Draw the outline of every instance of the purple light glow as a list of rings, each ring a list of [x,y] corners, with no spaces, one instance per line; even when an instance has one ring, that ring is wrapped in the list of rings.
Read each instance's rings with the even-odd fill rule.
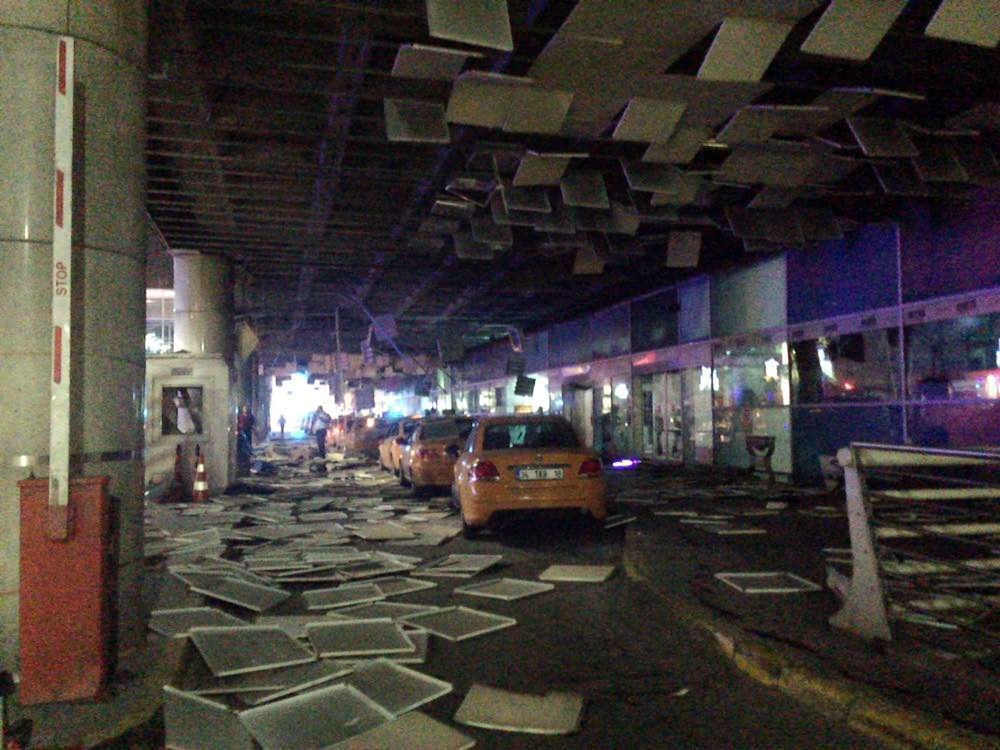
[[[639,465],[642,462],[638,459],[624,458],[626,459],[619,459],[612,462],[611,466],[615,469],[626,469],[633,468]]]

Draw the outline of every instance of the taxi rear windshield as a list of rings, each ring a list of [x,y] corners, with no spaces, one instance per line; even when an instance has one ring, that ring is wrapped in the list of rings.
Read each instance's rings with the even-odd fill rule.
[[[550,421],[531,421],[486,425],[483,441],[483,450],[499,450],[517,448],[535,449],[552,448],[579,448],[578,438],[569,424],[561,421],[552,420]]]
[[[466,438],[471,430],[473,420],[445,420],[438,422],[429,422],[424,424],[421,433],[421,438],[427,440],[432,440],[452,438],[456,437],[462,439]]]

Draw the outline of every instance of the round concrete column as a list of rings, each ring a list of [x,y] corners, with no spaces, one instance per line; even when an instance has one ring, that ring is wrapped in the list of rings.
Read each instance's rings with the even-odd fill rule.
[[[234,337],[232,314],[232,299],[231,266],[227,259],[220,256],[182,250],[173,252],[174,274],[174,351],[185,351],[195,354],[222,354],[228,362],[232,351]]]
[[[51,360],[51,315],[50,292],[54,139],[54,94],[58,35],[75,37],[74,245],[72,393],[72,451],[79,475],[108,475],[118,510],[119,644],[130,645],[143,636],[138,585],[142,564],[143,435],[145,236],[144,213],[144,108],[146,4],[143,0],[5,0],[0,5],[0,181],[0,331],[0,531],[0,663],[11,667],[17,656],[19,540],[19,499],[16,481],[26,474],[9,466],[12,454],[35,454],[44,460],[49,450],[49,364]]]

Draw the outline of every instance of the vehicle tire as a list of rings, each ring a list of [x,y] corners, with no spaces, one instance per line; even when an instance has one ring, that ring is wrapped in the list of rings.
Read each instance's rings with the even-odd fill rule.
[[[483,527],[467,525],[463,519],[462,526],[462,533],[464,538],[468,540],[472,540],[477,538],[482,530]]]
[[[399,481],[400,486],[405,487],[409,487],[411,483],[406,477],[401,468],[398,473]]]

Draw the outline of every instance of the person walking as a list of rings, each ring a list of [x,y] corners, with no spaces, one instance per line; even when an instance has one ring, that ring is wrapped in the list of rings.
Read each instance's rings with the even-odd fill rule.
[[[333,420],[320,404],[313,414],[310,423],[309,432],[314,435],[319,453],[319,457],[325,457],[326,453],[326,447],[325,443],[327,430]]]

